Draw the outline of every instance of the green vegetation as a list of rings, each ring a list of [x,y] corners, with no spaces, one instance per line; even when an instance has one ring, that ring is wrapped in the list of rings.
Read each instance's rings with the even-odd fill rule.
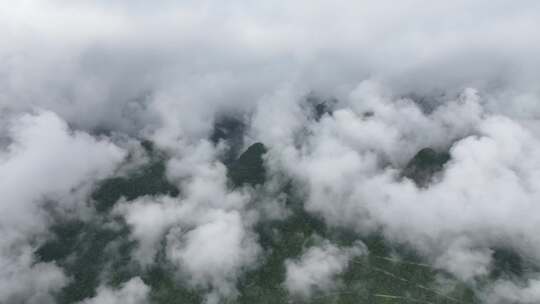
[[[73,303],[95,295],[95,289],[100,285],[102,273],[110,272],[110,283],[115,285],[128,280],[133,272],[130,255],[132,249],[135,244],[128,239],[128,231],[125,226],[118,229],[107,228],[98,222],[83,222],[74,220],[56,223],[52,228],[53,238],[41,246],[35,254],[44,262],[55,261],[72,280],[66,287],[62,289],[57,299],[57,303]]]
[[[239,297],[228,302],[241,304],[262,303],[335,303],[339,304],[358,303],[381,304],[408,303],[477,303],[474,292],[465,285],[456,281],[448,274],[424,264],[419,256],[405,246],[387,243],[383,238],[377,235],[366,236],[350,231],[328,226],[320,219],[304,210],[302,200],[294,195],[293,187],[289,183],[283,190],[287,198],[286,203],[292,214],[284,220],[263,221],[256,225],[255,230],[264,253],[256,268],[247,272],[237,283]],[[135,276],[140,276],[151,288],[150,298],[152,303],[160,304],[181,303],[202,303],[204,290],[194,290],[186,285],[166,259],[163,242],[160,246],[155,264],[144,270],[131,258],[136,243],[129,238],[129,228],[121,219],[111,216],[109,211],[121,196],[130,200],[142,195],[166,194],[178,196],[178,189],[166,181],[164,160],[150,146],[146,149],[152,156],[151,161],[131,175],[104,180],[95,191],[92,196],[99,211],[95,219],[85,222],[75,220],[58,222],[51,229],[52,237],[35,252],[40,261],[55,261],[73,279],[58,295],[58,303],[75,303],[85,298],[94,296],[99,282],[117,286]],[[369,255],[352,260],[347,271],[335,279],[341,282],[336,290],[326,293],[317,293],[309,300],[292,298],[283,287],[285,276],[285,260],[300,256],[319,236],[345,247],[360,239],[368,246]],[[228,166],[228,175],[232,187],[262,185],[265,181],[265,170],[263,157],[267,150],[263,144],[257,143],[251,146]],[[435,152],[431,149],[422,149],[411,161],[403,174],[421,184],[430,180],[432,175],[440,171],[449,158],[448,154]],[[496,267],[491,275],[492,279],[508,276],[521,276],[528,268],[517,253],[497,248],[494,255]],[[446,282],[444,287],[439,282]]]
[[[236,159],[241,151],[244,141],[244,132],[246,127],[243,121],[234,117],[224,116],[226,117],[219,117],[215,122],[213,131],[210,137],[210,139],[215,145],[223,141],[227,144],[227,148],[221,160],[226,165],[228,165]]]
[[[115,177],[107,179],[101,182],[99,186],[92,195],[92,199],[96,202],[96,209],[101,212],[107,211],[122,197],[129,201],[144,195],[150,195],[165,194],[176,197],[179,193],[178,189],[168,181],[165,175],[165,162],[162,156],[157,153],[149,142],[144,142],[143,145],[147,153],[152,153],[150,162],[137,169],[134,173],[126,177]]]
[[[264,166],[263,156],[266,152],[266,147],[261,143],[255,143],[248,148],[240,157],[229,166],[228,171],[228,176],[234,186],[237,187],[247,184],[254,186],[264,183],[266,172]]]
[[[403,172],[403,176],[410,178],[419,186],[427,186],[436,173],[442,171],[444,166],[450,159],[450,154],[447,152],[438,152],[430,148],[424,148],[415,155],[407,165]]]

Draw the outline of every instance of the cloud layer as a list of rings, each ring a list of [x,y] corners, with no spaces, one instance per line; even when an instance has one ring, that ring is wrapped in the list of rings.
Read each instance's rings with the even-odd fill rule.
[[[6,133],[9,143],[0,153],[0,170],[1,174],[0,191],[3,196],[1,205],[0,228],[0,263],[3,269],[0,275],[0,301],[10,303],[22,302],[33,303],[43,303],[52,302],[51,293],[65,285],[68,279],[54,263],[36,263],[33,252],[46,234],[54,213],[64,213],[83,212],[85,208],[85,197],[95,181],[112,173],[125,155],[124,151],[106,139],[97,139],[85,133],[70,131],[65,122],[52,112],[39,112],[37,113],[20,115],[9,120]]]
[[[465,0],[437,2],[423,0],[383,1],[253,1],[158,1],[150,4],[142,1],[0,1],[0,169],[0,302],[53,303],[55,294],[71,280],[57,264],[40,262],[33,253],[49,235],[49,228],[59,218],[103,217],[105,221],[126,224],[135,246],[132,259],[143,269],[150,269],[162,253],[179,280],[203,295],[210,304],[238,297],[238,281],[261,264],[271,251],[263,247],[257,231],[262,222],[287,218],[293,208],[279,198],[292,194],[301,198],[301,208],[328,224],[364,237],[379,232],[387,241],[408,246],[429,263],[472,287],[481,284],[493,268],[493,256],[498,247],[510,248],[537,266],[540,255],[539,224],[540,116],[540,40],[534,38],[540,25],[539,1]],[[148,139],[164,156],[168,181],[180,190],[179,196],[157,195],[120,200],[109,215],[97,214],[88,198],[96,183],[119,172],[121,166],[145,161],[132,143]],[[227,146],[209,141],[215,120],[224,116],[239,117],[246,126],[245,143],[263,142],[269,150],[264,157],[269,181],[263,186],[233,188],[227,180],[227,167],[220,160]],[[309,295],[316,290],[332,289],[333,279],[360,250],[325,243],[287,260],[284,284],[292,294]],[[537,303],[537,275],[531,274],[526,284],[503,279],[481,287],[487,303]],[[449,153],[450,159],[427,185],[420,186],[401,173],[417,152],[426,147]],[[141,278],[133,278],[117,289],[103,285],[87,303],[110,303],[129,298],[134,303],[144,302],[151,290]],[[318,118],[305,96],[336,101]]]
[[[316,292],[325,292],[330,291],[336,288],[339,282],[337,276],[346,269],[351,260],[356,257],[366,254],[367,251],[363,243],[354,244],[354,246],[341,248],[325,240],[320,246],[315,246],[306,250],[298,260],[285,260],[286,272],[286,278],[284,283],[287,289],[291,294],[303,297],[309,297]]]

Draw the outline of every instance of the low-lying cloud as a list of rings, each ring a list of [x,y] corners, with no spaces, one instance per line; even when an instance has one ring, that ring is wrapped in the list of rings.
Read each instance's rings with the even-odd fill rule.
[[[279,185],[292,185],[294,194],[302,198],[303,209],[329,226],[351,231],[362,237],[380,232],[387,241],[409,246],[436,269],[442,269],[473,288],[492,271],[494,249],[509,248],[535,263],[540,259],[539,220],[539,154],[540,40],[534,38],[540,23],[538,1],[450,1],[446,3],[420,0],[367,2],[333,1],[264,2],[164,1],[149,3],[138,1],[29,1],[0,1],[0,175],[0,302],[54,303],[54,295],[71,280],[55,262],[40,262],[34,253],[58,218],[71,217],[85,219],[96,215],[89,196],[98,181],[113,175],[136,155],[118,139],[149,140],[165,155],[167,179],[181,192],[178,196],[156,195],[120,200],[109,216],[126,223],[136,244],[132,257],[143,270],[153,266],[160,251],[182,282],[201,293],[208,304],[239,297],[237,282],[248,272],[260,266],[269,250],[262,247],[256,226],[269,219],[282,221],[293,211],[276,197],[284,194]],[[227,166],[219,160],[226,146],[209,141],[216,119],[227,115],[241,118],[247,129],[243,143],[263,142],[269,150],[264,157],[269,183],[258,187],[232,187],[227,179]],[[288,260],[284,285],[292,293],[310,295],[314,289],[332,289],[333,279],[360,250],[324,243]],[[533,303],[539,301],[536,274],[522,282],[502,279],[481,288],[486,303]],[[402,174],[409,161],[423,148],[449,153],[451,159],[423,186]],[[103,281],[95,296],[82,303],[112,303],[129,298],[134,303],[144,303],[151,292],[142,277],[113,288]],[[328,112],[315,117],[305,96],[335,101]],[[320,257],[329,265],[313,270],[311,261]],[[270,203],[262,208],[257,200]]]

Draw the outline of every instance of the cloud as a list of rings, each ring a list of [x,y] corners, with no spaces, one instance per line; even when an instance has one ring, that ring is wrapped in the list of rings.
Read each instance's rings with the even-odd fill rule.
[[[484,101],[474,90],[467,90],[456,100],[448,102],[429,113],[424,113],[415,102],[407,99],[389,99],[371,83],[361,85],[351,96],[348,105],[317,122],[311,122],[306,136],[297,148],[271,149],[269,159],[296,179],[307,197],[305,208],[310,212],[321,215],[330,224],[354,229],[363,234],[380,231],[390,240],[410,245],[440,268],[447,270],[464,282],[487,275],[491,268],[492,248],[509,247],[534,260],[540,259],[536,229],[537,225],[538,173],[536,152],[540,147],[538,139],[526,125],[506,117],[487,112],[482,105]],[[444,167],[441,175],[425,189],[419,188],[411,181],[400,177],[400,172],[411,157],[424,146],[450,151],[451,159]]]
[[[326,292],[335,289],[339,284],[338,275],[346,270],[349,263],[353,258],[363,255],[367,253],[367,249],[363,243],[356,243],[350,247],[339,247],[331,243],[326,239],[319,245],[313,246],[307,250],[297,259],[289,259],[285,260],[286,274],[284,285],[289,292],[294,295],[304,297],[309,297],[316,292]]]
[[[0,301],[50,301],[50,294],[69,280],[54,263],[36,264],[32,253],[52,221],[47,210],[63,213],[84,213],[87,193],[93,182],[112,173],[126,153],[111,141],[115,134],[152,140],[168,158],[167,175],[182,190],[179,197],[145,197],[119,204],[113,212],[124,217],[138,246],[134,256],[143,265],[152,265],[159,243],[166,238],[169,259],[190,278],[191,286],[207,288],[209,303],[235,294],[234,281],[255,262],[260,250],[252,227],[262,216],[249,203],[258,197],[248,189],[232,190],[227,187],[226,168],[217,160],[220,150],[207,140],[216,116],[239,112],[247,118],[246,142],[262,141],[269,149],[266,161],[270,174],[291,178],[305,198],[305,210],[322,216],[328,224],[341,226],[365,234],[381,230],[387,239],[410,245],[438,267],[447,270],[466,282],[484,276],[491,267],[492,246],[510,246],[527,257],[540,258],[537,235],[538,165],[540,42],[534,38],[539,26],[539,2],[531,0],[516,1],[488,0],[435,2],[423,0],[389,1],[268,1],[263,4],[249,1],[159,1],[149,4],[143,1],[0,1],[0,114],[8,119],[0,123],[0,182],[1,202],[0,284],[11,284],[0,293]],[[422,190],[399,173],[418,150],[427,147],[450,152],[451,160],[430,186]],[[309,93],[338,98],[334,112],[316,121],[306,113],[303,98]],[[193,256],[194,248],[209,246],[207,239],[223,245],[230,259],[224,259],[215,252]],[[223,238],[215,230],[226,231]]]
[[[0,274],[0,301],[8,303],[24,302],[35,303],[46,303],[52,301],[50,294],[66,284],[67,279],[59,268],[53,263],[36,263],[33,252],[46,234],[48,226],[52,221],[50,210],[61,214],[73,212],[84,209],[86,195],[91,188],[94,181],[109,175],[122,160],[125,152],[106,139],[97,139],[85,133],[69,130],[65,122],[53,113],[41,111],[36,113],[10,117],[6,135],[9,139],[9,145],[0,151],[0,191],[3,196],[0,211],[0,263],[2,267]]]
[[[294,4],[274,0],[264,5],[235,1],[224,4],[217,1],[185,1],[181,3],[166,1],[150,4],[119,1],[114,3],[82,1],[68,4],[59,0],[46,2],[38,1],[2,2],[2,64],[0,105],[23,110],[34,104],[56,112],[69,122],[85,128],[108,128],[137,134],[143,130],[159,128],[164,125],[182,128],[192,136],[203,133],[210,127],[203,118],[211,118],[216,111],[239,107],[247,109],[286,88],[291,88],[299,95],[314,90],[342,98],[363,79],[372,78],[388,84],[396,94],[416,93],[429,95],[458,91],[470,86],[502,98],[499,103],[519,105],[514,99],[538,98],[538,52],[540,44],[529,37],[536,32],[538,2],[525,0],[511,6],[503,1],[455,1],[443,4],[419,0],[411,0],[396,4],[390,1],[368,2],[349,2],[301,1]]]
[[[127,222],[132,228],[132,237],[139,242],[134,255],[142,265],[150,265],[155,262],[155,256],[160,247],[160,243],[165,239],[166,258],[176,267],[179,277],[184,277],[189,286],[206,291],[206,303],[216,303],[225,298],[233,298],[237,296],[236,281],[246,270],[255,268],[261,250],[251,226],[254,220],[241,209],[237,210],[227,210],[216,207],[198,206],[202,201],[179,200],[167,197],[155,198],[145,198],[120,205],[116,212],[123,213]],[[220,196],[215,195],[213,199],[219,202]],[[226,198],[222,203],[227,204]]]
[[[130,304],[141,304],[148,303],[148,296],[150,289],[138,276],[125,283],[117,289],[113,289],[105,286],[100,286],[97,290],[97,294],[92,298],[83,300],[80,304],[117,304],[121,303]]]
[[[538,280],[532,279],[525,282],[517,283],[506,280],[500,280],[494,283],[484,294],[484,301],[487,303],[492,303],[496,304],[503,303],[517,303],[521,304],[536,303],[540,300],[540,286]]]
[[[0,264],[2,267],[2,274],[0,278],[0,284],[2,287],[0,294],[0,299],[6,303],[30,303],[34,304],[43,303],[55,303],[53,296],[55,292],[59,290],[69,282],[69,278],[64,274],[62,270],[53,263],[36,263],[33,254],[33,249],[28,244],[18,245],[14,245],[12,240],[3,240],[0,245],[4,251],[12,250],[3,254],[0,258]]]
[[[261,251],[252,227],[258,217],[257,213],[247,208],[252,195],[242,190],[228,190],[225,167],[216,160],[216,151],[208,142],[202,141],[197,145],[180,147],[179,157],[171,159],[168,164],[170,178],[178,183],[181,193],[179,198],[165,197],[143,197],[130,202],[119,203],[114,212],[123,216],[132,230],[132,237],[139,242],[134,256],[143,265],[151,265],[162,241],[166,240],[166,257],[175,266],[180,277],[185,277],[189,286],[206,291],[206,303],[217,303],[224,299],[237,297],[236,281],[245,270],[252,269],[256,264]]]
[[[210,289],[210,293],[206,296],[206,303],[218,303],[224,298],[229,298],[237,296],[235,283],[242,272],[248,269],[253,269],[257,262],[257,258],[261,251],[254,234],[248,230],[238,212],[221,212],[217,211],[209,215],[210,221],[183,233],[181,228],[170,231],[167,237],[167,256],[181,271],[185,271],[189,277],[189,282],[192,286],[204,289]]]
[[[488,276],[491,266],[493,250],[485,247],[475,248],[475,244],[471,244],[470,240],[466,238],[462,239],[457,239],[452,241],[448,248],[445,249],[441,256],[438,256],[434,263],[435,266],[440,269],[445,269],[456,276],[460,280],[464,282],[473,283],[475,278]]]

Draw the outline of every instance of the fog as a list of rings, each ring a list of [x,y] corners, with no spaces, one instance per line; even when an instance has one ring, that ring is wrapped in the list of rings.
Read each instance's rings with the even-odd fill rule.
[[[0,2],[0,192],[3,196],[0,205],[0,303],[55,303],[55,294],[72,280],[58,264],[38,261],[34,252],[49,236],[51,226],[61,218],[89,219],[97,216],[90,194],[101,180],[118,175],[130,161],[145,161],[136,142],[149,140],[165,155],[167,180],[180,190],[180,195],[150,195],[117,201],[109,216],[122,218],[130,229],[129,239],[138,244],[132,255],[143,270],[154,264],[160,249],[183,283],[203,293],[205,303],[219,303],[238,297],[237,283],[247,271],[259,268],[265,257],[255,226],[267,220],[285,219],[292,211],[280,201],[281,185],[291,181],[307,213],[321,218],[327,226],[344,229],[363,237],[379,232],[387,241],[409,246],[434,268],[445,271],[474,289],[491,272],[494,248],[511,248],[536,265],[540,259],[539,225],[540,201],[540,84],[540,39],[536,38],[540,22],[539,1],[378,1],[227,1],[107,1],[23,0]],[[259,187],[229,187],[226,166],[221,160],[228,143],[213,143],[210,139],[216,120],[224,116],[240,117],[246,128],[241,149],[260,141],[269,149],[264,158],[268,182]],[[333,290],[333,277],[346,270],[349,260],[365,251],[325,242],[286,262],[287,276],[282,285],[292,293],[308,299],[314,289]],[[502,279],[477,289],[486,303],[537,303],[540,299],[538,276],[533,274],[519,282]],[[417,152],[426,147],[449,153],[450,159],[427,185],[419,185],[401,173]],[[115,289],[102,282],[95,295],[82,303],[145,303],[150,288],[137,276]],[[309,96],[335,101],[328,112],[317,118],[306,101]]]

